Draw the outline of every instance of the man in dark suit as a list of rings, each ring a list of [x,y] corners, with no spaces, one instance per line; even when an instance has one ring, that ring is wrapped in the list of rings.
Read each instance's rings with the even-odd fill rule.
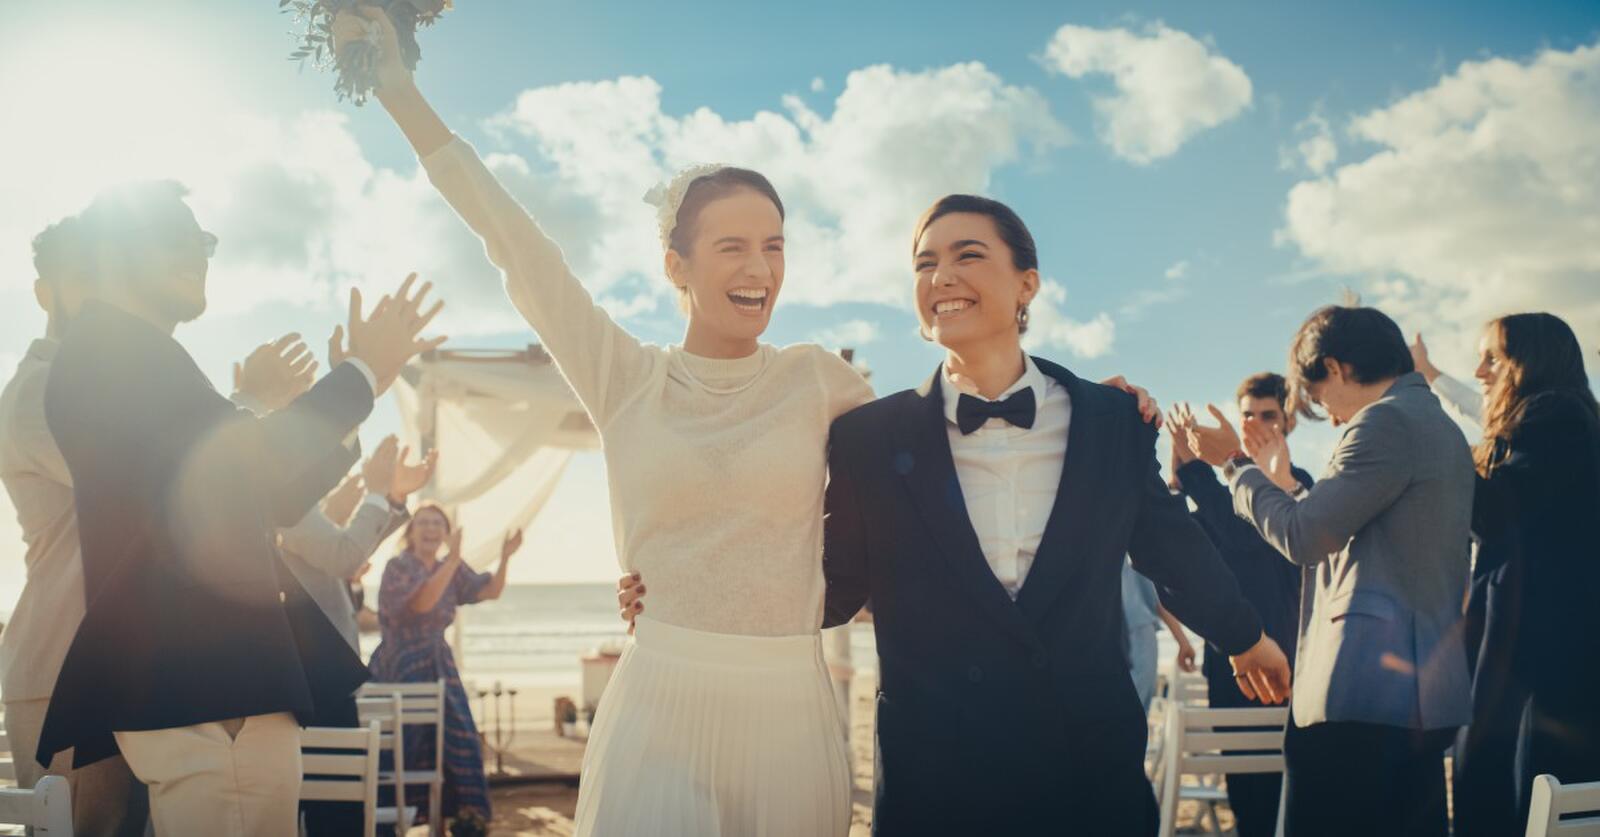
[[[79,766],[121,751],[137,777],[150,787],[152,819],[159,834],[293,834],[300,773],[298,723],[314,715],[320,703],[345,698],[366,677],[363,665],[281,562],[274,530],[297,522],[346,472],[359,453],[346,441],[408,359],[434,344],[416,338],[437,307],[424,315],[407,279],[396,299],[386,298],[364,320],[358,294],[352,294],[348,357],[333,359],[330,373],[288,407],[261,419],[235,407],[215,389],[171,333],[204,311],[207,265],[217,240],[198,226],[176,183],[145,183],[103,192],[80,217],[91,264],[89,297],[65,334],[46,387],[45,415],[72,476],[82,547],[87,609],[59,675],[39,744],[40,761],[72,746]]]
[[[1257,532],[1253,525],[1235,514],[1232,496],[1211,467],[1192,452],[1185,426],[1186,406],[1168,419],[1169,430],[1173,435],[1174,485],[1193,501],[1196,516],[1240,586],[1241,591],[1261,617],[1264,631],[1286,652],[1292,668],[1298,632],[1301,581],[1300,572]],[[1280,773],[1227,775],[1227,794],[1240,837],[1267,837],[1275,832],[1282,778]],[[1236,391],[1237,405],[1245,425],[1263,424],[1286,436],[1294,429],[1294,414],[1287,412],[1287,380],[1280,374],[1264,372],[1248,377]],[[1208,686],[1208,703],[1213,708],[1247,707],[1252,704],[1235,682],[1231,665],[1223,654],[1208,643],[1202,667]],[[1291,464],[1292,485],[1309,489],[1314,482],[1310,474]]]

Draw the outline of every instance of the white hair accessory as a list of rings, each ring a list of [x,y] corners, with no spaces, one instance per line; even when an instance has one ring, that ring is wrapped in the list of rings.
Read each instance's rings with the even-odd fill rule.
[[[677,224],[677,216],[689,189],[698,179],[716,174],[729,167],[719,164],[697,164],[680,170],[668,181],[658,184],[647,192],[643,198],[646,203],[656,207],[660,237],[663,248],[668,248]]]

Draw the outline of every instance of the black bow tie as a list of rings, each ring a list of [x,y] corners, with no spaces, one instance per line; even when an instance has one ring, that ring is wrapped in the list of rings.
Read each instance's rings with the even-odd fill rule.
[[[1025,429],[1031,428],[1035,420],[1036,406],[1032,387],[1027,387],[1001,401],[988,401],[965,394],[960,395],[957,406],[957,423],[962,435],[971,434],[992,418],[999,418],[1017,427]]]

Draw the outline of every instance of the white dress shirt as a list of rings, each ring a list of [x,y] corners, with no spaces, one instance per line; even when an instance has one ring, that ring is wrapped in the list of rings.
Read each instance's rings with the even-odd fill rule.
[[[1023,586],[1048,523],[1063,470],[1072,403],[1065,388],[1038,370],[1030,358],[1024,356],[1024,374],[994,401],[1000,401],[1031,387],[1037,408],[1033,428],[1018,428],[1000,418],[991,418],[974,433],[963,435],[957,425],[957,406],[961,393],[984,400],[970,380],[946,371],[945,412],[952,455],[968,513],[987,562],[1007,593],[1015,600]]]

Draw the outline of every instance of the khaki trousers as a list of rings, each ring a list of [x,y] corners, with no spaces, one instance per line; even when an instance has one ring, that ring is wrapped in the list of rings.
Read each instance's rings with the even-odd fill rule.
[[[157,837],[292,837],[298,830],[298,800],[301,778],[300,725],[290,713],[277,713],[171,729],[115,733],[116,740],[134,774],[149,787],[151,815]]]
[[[45,775],[62,776],[68,781],[73,811],[74,833],[80,837],[143,837],[148,819],[148,800],[145,788],[135,777],[123,757],[115,756],[76,770],[71,768],[73,753],[70,749],[57,754],[48,768],[38,765],[35,755],[49,699],[37,699],[5,702],[5,725],[10,741],[19,787],[31,788]]]

